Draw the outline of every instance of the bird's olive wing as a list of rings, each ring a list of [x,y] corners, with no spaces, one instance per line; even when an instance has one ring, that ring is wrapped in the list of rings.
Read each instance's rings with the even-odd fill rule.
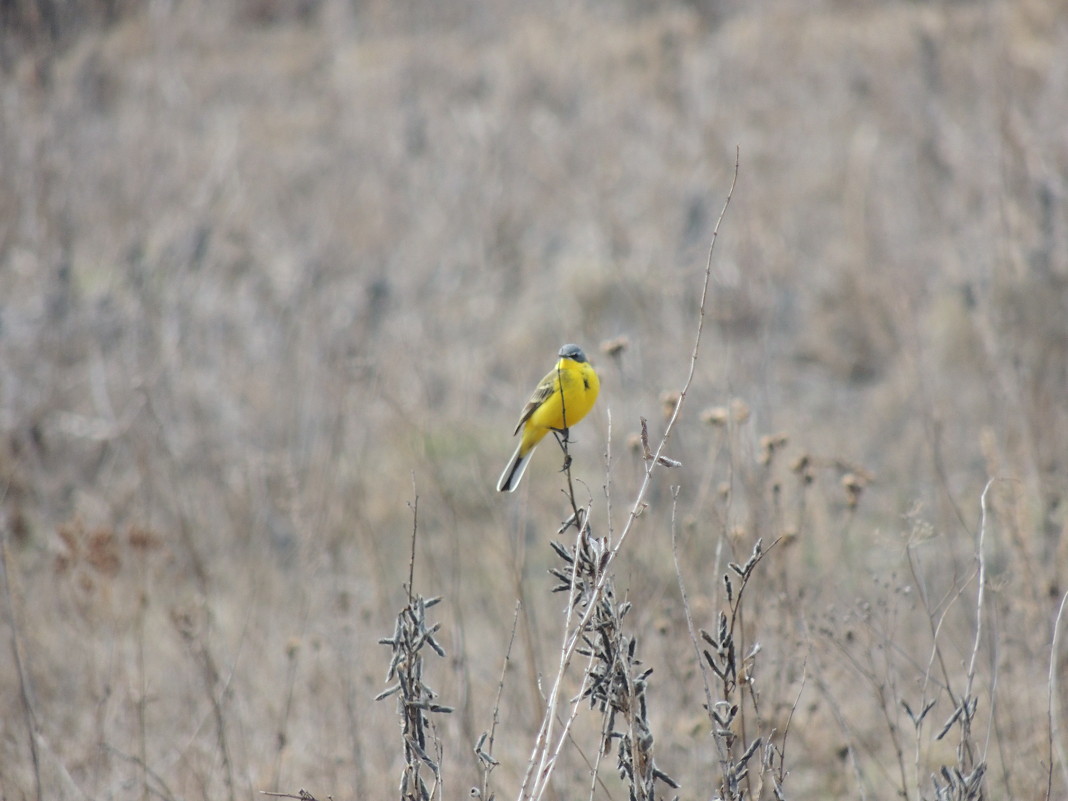
[[[520,418],[515,429],[514,434],[518,434],[520,430],[538,408],[553,394],[557,374],[555,369],[543,378],[533,393],[522,411]]]

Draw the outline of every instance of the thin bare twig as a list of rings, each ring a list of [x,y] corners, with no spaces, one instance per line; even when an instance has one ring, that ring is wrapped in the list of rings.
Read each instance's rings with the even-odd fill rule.
[[[678,556],[677,517],[677,510],[678,488],[674,487],[672,493],[673,499],[671,521],[672,547],[677,586],[679,587],[683,611],[696,660],[701,669],[701,674],[706,702],[705,706],[706,710],[713,710],[713,702],[711,686],[701,653],[697,628],[694,622],[690,604],[684,581]]]
[[[968,667],[965,694],[966,699],[970,698],[974,682],[976,669],[976,663],[983,632],[983,611],[986,586],[986,561],[984,549],[987,518],[987,494],[996,479],[992,478],[987,481],[981,496],[981,518],[977,545],[978,579],[976,607],[976,628],[974,641]]]
[[[418,525],[418,497],[415,475],[413,470],[411,476],[413,495],[413,500],[409,505],[412,511],[413,517],[408,581],[407,586],[408,601],[410,605],[413,601],[414,569],[416,558],[416,549]]]
[[[159,789],[151,788],[147,788],[152,792],[158,795],[166,801],[177,801],[177,797],[171,790],[163,778],[154,770],[150,767],[144,759],[137,755],[128,754],[110,745],[105,744],[105,748],[111,753],[125,760],[137,765],[144,772],[146,779],[146,789],[147,787],[147,779],[150,778],[159,785]]]
[[[499,763],[492,757],[495,740],[496,731],[499,721],[500,702],[502,698],[506,675],[517,631],[521,605],[518,601],[515,606],[512,628],[499,679],[492,714],[491,726],[488,731],[482,734],[475,746],[474,751],[479,761],[479,767],[482,774],[482,779],[479,797],[483,799],[490,799],[489,785],[491,772]]]
[[[398,715],[401,719],[405,763],[400,782],[402,798],[417,801],[432,801],[444,794],[441,767],[443,748],[432,719],[431,714],[449,714],[454,710],[436,701],[438,695],[424,680],[424,664],[423,649],[427,647],[443,658],[447,655],[434,636],[441,624],[427,625],[426,610],[440,602],[440,598],[426,599],[414,592],[414,566],[418,533],[417,516],[417,495],[410,505],[413,512],[412,540],[407,591],[408,603],[397,616],[392,637],[380,638],[379,643],[391,647],[392,654],[386,677],[389,686],[375,697],[376,702],[396,694]],[[423,774],[424,767],[430,772],[431,780],[429,786]]]
[[[1068,593],[1065,593],[1062,597],[1054,624],[1049,666],[1047,707],[1049,734],[1049,760],[1046,799],[1048,801],[1052,798],[1052,792],[1054,765],[1054,751],[1059,760],[1066,788],[1068,788],[1068,755],[1060,735],[1060,711],[1054,709],[1054,705],[1059,702],[1060,696],[1058,688],[1059,674],[1057,668],[1063,619],[1068,605]]]

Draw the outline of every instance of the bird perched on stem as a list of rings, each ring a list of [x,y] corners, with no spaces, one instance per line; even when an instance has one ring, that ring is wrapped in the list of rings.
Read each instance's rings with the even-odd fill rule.
[[[565,444],[569,428],[581,420],[593,407],[599,392],[599,378],[580,347],[572,343],[561,347],[557,364],[541,381],[524,407],[514,433],[518,434],[522,429],[522,437],[512,457],[500,478],[497,487],[498,491],[514,491],[519,483],[537,444],[550,432],[562,434]]]

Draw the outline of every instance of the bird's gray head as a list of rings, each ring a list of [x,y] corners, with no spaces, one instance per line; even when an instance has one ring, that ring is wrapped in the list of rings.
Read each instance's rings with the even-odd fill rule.
[[[583,350],[578,345],[572,344],[565,344],[560,350],[558,355],[563,358],[567,358],[574,361],[582,363],[588,361]]]

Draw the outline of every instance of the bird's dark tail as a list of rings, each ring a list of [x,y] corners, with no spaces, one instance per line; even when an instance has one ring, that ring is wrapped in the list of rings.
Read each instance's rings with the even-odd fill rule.
[[[531,458],[534,448],[532,448],[523,455],[522,450],[522,443],[521,441],[496,485],[499,492],[514,491],[519,483]]]

